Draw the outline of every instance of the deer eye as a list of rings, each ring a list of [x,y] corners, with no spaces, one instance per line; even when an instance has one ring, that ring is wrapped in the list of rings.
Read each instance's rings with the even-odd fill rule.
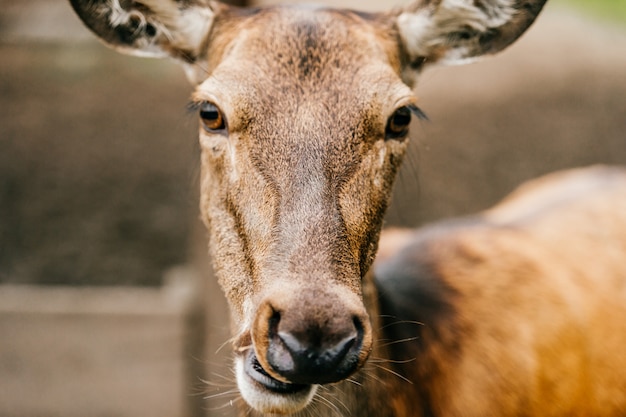
[[[411,110],[408,106],[404,106],[397,109],[388,120],[385,133],[387,139],[395,139],[403,137],[408,134],[409,127],[411,120]]]
[[[207,132],[213,132],[225,129],[225,122],[222,114],[220,110],[212,103],[208,102],[204,102],[200,104],[200,108],[199,113],[203,127]]]

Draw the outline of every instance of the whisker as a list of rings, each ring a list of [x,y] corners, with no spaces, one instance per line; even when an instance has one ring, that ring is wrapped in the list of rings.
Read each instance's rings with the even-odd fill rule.
[[[200,381],[208,386],[213,387],[229,387],[234,385],[235,384],[234,377],[230,378],[226,376],[213,372],[212,371],[211,375],[219,378],[224,381],[222,382],[217,382],[213,380],[207,380],[201,379]]]
[[[215,352],[215,354],[218,354],[224,347],[233,342],[235,338],[229,338],[220,345],[219,346]]]
[[[400,339],[387,341],[386,343],[378,345],[380,347],[384,347],[402,343],[410,342],[420,339],[417,337],[409,337],[411,338]]]
[[[384,385],[386,382],[380,377],[372,366],[367,366],[363,368],[363,370],[362,375],[371,381],[373,381],[378,384]]]
[[[315,402],[322,404],[326,406],[333,411],[339,414],[341,414],[339,408],[333,402],[322,396],[318,394],[316,394],[314,398]]]
[[[412,324],[422,326],[426,325],[423,322],[411,320],[398,320],[393,322],[384,325],[379,328],[379,330],[383,330],[387,328],[395,325],[406,324]],[[384,318],[396,318],[392,316],[391,316],[387,316]],[[383,317],[385,316],[381,316],[379,317]]]
[[[360,387],[364,386],[363,385],[363,384],[356,380],[351,378],[346,379],[346,381]]]
[[[373,358],[372,363],[394,363],[400,365],[407,363],[415,362],[418,358],[412,358],[410,359],[374,359]]]
[[[413,382],[402,375],[390,369],[375,363],[372,363],[372,366],[373,365],[379,369],[380,369],[389,373],[399,378],[412,385],[413,385]]]
[[[206,400],[208,400],[233,394],[238,394],[239,392],[237,388],[235,388],[230,390],[213,394],[203,397]]]
[[[402,364],[409,363],[413,362],[417,360],[417,358],[412,358],[404,360],[398,360],[382,358],[372,358],[368,359],[373,363],[383,363]]]
[[[320,394],[316,394],[315,398],[319,400],[323,403],[327,405],[334,410],[337,414],[342,415],[338,406],[336,405],[338,404],[350,415],[350,410],[344,402],[340,400],[341,399],[329,391],[327,395],[331,395],[334,399],[332,401]]]

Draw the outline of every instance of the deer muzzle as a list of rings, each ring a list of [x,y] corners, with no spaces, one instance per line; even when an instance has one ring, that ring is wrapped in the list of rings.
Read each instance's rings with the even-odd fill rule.
[[[286,296],[285,291],[267,296],[258,308],[252,329],[253,351],[249,352],[246,361],[246,373],[253,379],[271,391],[282,393],[301,390],[306,386],[327,384],[344,380],[355,372],[367,359],[372,345],[371,327],[368,316],[360,299],[348,291],[336,288],[332,291],[309,288],[302,288],[291,291],[291,296]]]

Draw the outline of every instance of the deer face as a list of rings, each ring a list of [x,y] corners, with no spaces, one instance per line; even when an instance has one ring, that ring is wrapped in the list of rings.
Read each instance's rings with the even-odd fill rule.
[[[416,100],[401,79],[398,49],[392,37],[376,33],[378,27],[346,12],[272,9],[259,12],[243,27],[244,34],[225,44],[222,58],[194,94],[203,119],[200,133],[203,155],[202,213],[211,232],[213,252],[220,274],[220,281],[231,304],[237,337],[235,344],[240,385],[248,402],[255,402],[261,392],[294,393],[304,401],[312,392],[312,385],[340,381],[351,374],[366,360],[373,341],[369,319],[362,302],[361,281],[371,263],[393,179],[406,145],[410,110]],[[280,405],[257,406],[265,411],[284,406]]]
[[[411,88],[416,74],[426,63],[458,61],[503,49],[525,30],[542,7],[543,1],[519,5],[517,1],[424,1],[397,13],[366,15],[353,12],[306,8],[235,9],[211,2],[161,0],[88,2],[74,1],[73,6],[81,17],[108,44],[124,52],[156,56],[172,56],[182,61],[196,89],[192,97],[200,116],[200,140],[202,151],[202,216],[210,231],[212,252],[221,284],[231,308],[237,382],[244,399],[256,410],[269,413],[291,413],[305,408],[319,385],[343,381],[363,365],[372,347],[372,330],[362,293],[362,281],[375,255],[379,232],[394,178],[407,144],[408,128],[412,113],[420,116]]]

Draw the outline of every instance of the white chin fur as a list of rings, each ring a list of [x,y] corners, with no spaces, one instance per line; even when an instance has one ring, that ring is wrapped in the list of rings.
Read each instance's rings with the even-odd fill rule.
[[[242,356],[235,359],[235,367],[237,384],[240,392],[244,400],[253,408],[258,411],[263,413],[280,414],[288,414],[297,412],[305,408],[311,401],[317,390],[317,386],[313,386],[308,390],[292,394],[280,394],[269,391],[248,376],[244,370],[244,360]]]

